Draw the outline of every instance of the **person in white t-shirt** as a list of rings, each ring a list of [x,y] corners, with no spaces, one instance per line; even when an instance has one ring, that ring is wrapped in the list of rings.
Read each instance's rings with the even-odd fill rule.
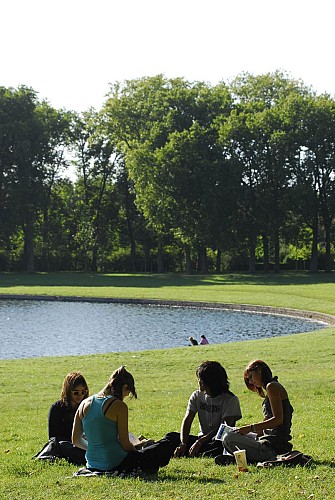
[[[183,419],[180,432],[180,445],[176,448],[174,456],[179,457],[185,456],[192,457],[196,457],[203,454],[207,456],[216,456],[223,453],[222,442],[214,440],[221,423],[225,423],[230,426],[235,426],[236,422],[242,417],[239,401],[237,397],[229,389],[229,383],[226,371],[222,365],[216,361],[205,361],[197,368],[196,373],[199,385],[199,389],[193,392],[190,397],[184,418]],[[196,414],[198,414],[199,424],[199,434],[196,436],[190,434],[191,427]]]

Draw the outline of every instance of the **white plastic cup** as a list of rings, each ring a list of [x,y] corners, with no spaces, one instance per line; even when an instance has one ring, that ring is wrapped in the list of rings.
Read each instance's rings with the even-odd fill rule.
[[[239,451],[235,451],[234,454],[237,466],[239,472],[247,472],[248,470],[248,468],[246,456],[246,450],[237,450]]]

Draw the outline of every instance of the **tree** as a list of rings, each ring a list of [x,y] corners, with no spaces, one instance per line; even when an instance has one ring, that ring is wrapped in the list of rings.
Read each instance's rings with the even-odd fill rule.
[[[76,258],[74,254],[74,237],[76,224],[75,215],[75,193],[74,184],[70,179],[56,178],[53,183],[48,202],[44,208],[40,213],[36,223],[36,230],[35,245],[37,266],[40,271],[62,271],[75,269]]]
[[[94,271],[98,271],[98,262],[109,243],[110,225],[115,215],[115,207],[112,202],[115,179],[115,174],[119,157],[115,144],[114,137],[106,135],[102,116],[92,110],[77,117],[74,133],[74,143],[75,161],[79,174],[79,178],[76,184],[76,189],[81,207],[78,216],[81,220],[78,226],[78,230],[75,238],[83,254],[84,267]]]
[[[115,87],[106,103],[105,111],[110,121],[119,132],[120,143],[125,157],[125,164],[136,190],[136,203],[156,233],[160,247],[163,237],[172,234],[187,248],[191,245],[198,247],[202,255],[202,271],[206,269],[204,247],[210,243],[210,218],[213,214],[212,194],[214,194],[217,180],[214,174],[218,161],[215,140],[216,131],[213,122],[218,113],[228,114],[230,107],[230,99],[227,87],[223,84],[212,89],[202,82],[191,84],[182,79],[168,80],[159,75],[156,77],[127,82],[123,89],[119,86]]]
[[[319,210],[322,218],[325,231],[325,250],[326,254],[325,267],[326,272],[330,272],[332,268],[331,257],[331,237],[332,225],[335,218],[335,102],[327,94],[309,99],[307,108],[303,118],[304,128],[305,132],[301,158],[301,166],[305,175],[303,181],[303,185],[306,189],[311,191],[310,200],[314,200],[315,208],[313,222],[313,230],[315,234],[314,241],[314,256],[317,251],[318,227],[318,216]],[[317,271],[317,262],[316,256],[312,262],[311,271]]]
[[[268,236],[273,238],[275,249],[275,268],[279,269],[279,239],[280,229],[284,223],[287,206],[286,199],[287,189],[290,183],[290,173],[289,164],[291,139],[289,134],[290,124],[284,122],[282,118],[282,107],[291,94],[299,94],[306,91],[300,83],[289,79],[279,72],[254,77],[248,74],[242,74],[233,81],[231,87],[235,102],[234,109],[228,119],[223,122],[220,131],[220,141],[226,153],[231,159],[242,170],[239,203],[238,236],[247,238],[249,250],[249,271],[253,272],[255,268],[256,256],[255,252],[258,236],[262,234],[265,260],[265,269],[268,269]]]
[[[6,198],[5,209],[11,211],[13,227],[21,227],[24,235],[24,264],[28,272],[33,272],[35,268],[34,243],[35,227],[39,211],[44,209],[48,197],[48,193],[58,170],[66,165],[63,150],[69,125],[69,117],[68,113],[57,111],[50,107],[46,101],[41,103],[37,100],[36,93],[31,89],[23,86],[16,89],[10,89],[1,88],[1,121],[2,137],[1,158],[2,182],[6,189]]]

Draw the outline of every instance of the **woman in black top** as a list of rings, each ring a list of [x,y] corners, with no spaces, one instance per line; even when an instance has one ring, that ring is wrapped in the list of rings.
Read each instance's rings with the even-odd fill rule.
[[[248,461],[253,462],[264,461],[273,459],[276,455],[286,453],[292,450],[291,437],[290,432],[293,409],[290,403],[287,392],[283,386],[278,382],[278,378],[273,376],[270,368],[264,361],[256,360],[249,363],[244,372],[244,380],[248,389],[256,393],[264,399],[262,405],[264,420],[256,423],[245,425],[225,434],[223,438],[223,443],[227,451],[231,454],[238,449],[245,449]],[[225,454],[217,458],[216,463],[223,465],[232,461],[232,457],[224,458]],[[257,439],[253,439],[245,435],[252,432],[257,434]]]
[[[64,378],[61,395],[61,398],[50,407],[48,418],[48,428],[49,438],[56,438],[59,442],[62,453],[67,460],[80,465],[85,463],[85,451],[74,446],[71,441],[73,423],[75,414],[80,404],[89,394],[88,386],[84,377],[80,372],[71,372]]]

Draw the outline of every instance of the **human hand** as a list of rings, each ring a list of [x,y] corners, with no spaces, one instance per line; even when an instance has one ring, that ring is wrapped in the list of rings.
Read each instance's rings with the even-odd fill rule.
[[[190,447],[188,455],[191,457],[197,457],[199,454],[201,446],[201,442],[198,440]]]
[[[235,427],[233,430],[233,432],[236,432],[242,435],[244,435],[250,432],[250,426],[248,425],[240,427]]]
[[[186,444],[184,443],[180,443],[180,445],[176,448],[174,453],[174,457],[177,458],[181,457],[185,455],[186,448]]]
[[[136,450],[140,450],[148,447],[149,446],[153,445],[156,442],[152,439],[142,439],[140,443],[134,446],[134,447]]]
[[[154,444],[156,442],[152,439],[149,439],[142,441],[142,447],[143,449],[148,447]]]

